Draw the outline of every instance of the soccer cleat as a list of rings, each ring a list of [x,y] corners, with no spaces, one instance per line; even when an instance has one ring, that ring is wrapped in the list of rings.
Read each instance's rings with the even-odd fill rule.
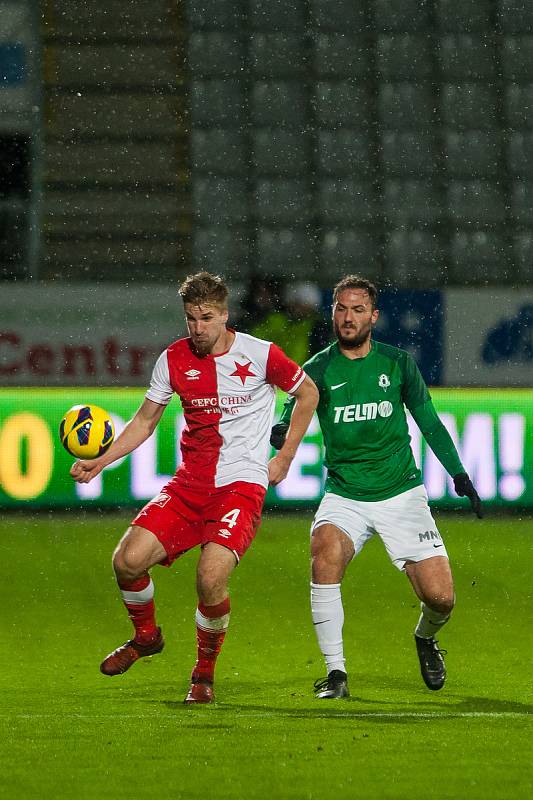
[[[317,698],[322,699],[339,699],[349,697],[349,693],[347,681],[347,674],[339,670],[332,670],[326,678],[315,681],[314,686],[314,691]]]
[[[109,654],[100,665],[100,671],[106,675],[111,676],[125,673],[138,659],[156,654],[162,651],[164,647],[164,640],[162,634],[161,629],[157,627],[157,634],[156,638],[146,644],[139,643],[134,640],[129,641]]]
[[[442,688],[444,684],[446,676],[446,670],[443,656],[447,651],[438,649],[438,643],[433,637],[429,638],[423,638],[415,635],[415,641],[420,664],[421,673],[424,681],[427,687],[432,690],[438,690]]]
[[[208,704],[214,702],[213,682],[206,680],[197,680],[193,677],[188,693],[184,700],[184,704],[190,705],[195,704]]]

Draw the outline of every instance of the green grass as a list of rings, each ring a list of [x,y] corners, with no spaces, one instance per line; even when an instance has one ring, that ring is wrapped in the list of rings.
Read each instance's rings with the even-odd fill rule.
[[[168,642],[164,654],[138,663],[127,675],[109,679],[98,672],[99,659],[131,634],[110,570],[110,554],[129,517],[114,515],[12,515],[1,522],[3,596],[2,605],[2,703],[0,709],[0,798],[100,798],[126,795],[138,798],[310,798],[318,800],[349,798],[432,798],[529,798],[533,796],[532,597],[533,552],[531,524],[517,518],[494,518],[479,522],[464,516],[445,516],[439,521],[454,566],[459,604],[440,641],[447,650],[448,681],[441,693],[428,692],[420,678],[411,632],[419,612],[406,578],[391,566],[379,541],[372,541],[350,568],[344,584],[345,638],[352,697],[344,702],[315,701],[311,692],[313,681],[324,674],[308,612],[308,516],[266,517],[256,542],[232,577],[232,624],[218,665],[216,706],[196,708],[182,706],[195,653],[194,574],[197,553],[188,554],[169,570],[154,569],[158,616]]]

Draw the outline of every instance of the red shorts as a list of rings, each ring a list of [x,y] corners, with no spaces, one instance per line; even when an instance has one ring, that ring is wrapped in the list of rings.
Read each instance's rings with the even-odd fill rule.
[[[243,482],[236,482],[223,487],[198,490],[185,487],[172,481],[162,489],[161,493],[144,506],[132,523],[148,530],[156,536],[166,551],[168,557],[160,563],[169,566],[178,557],[195,546],[214,542],[231,550],[239,561],[253,540],[261,519],[261,512],[266,490],[260,485]]]

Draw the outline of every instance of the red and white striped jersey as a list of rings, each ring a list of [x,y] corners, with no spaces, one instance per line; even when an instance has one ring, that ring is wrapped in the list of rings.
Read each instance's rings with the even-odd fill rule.
[[[180,441],[182,461],[174,479],[189,486],[196,485],[220,487],[239,481],[268,486],[268,458],[270,451],[269,438],[275,410],[275,386],[288,393],[295,392],[305,378],[305,372],[274,344],[236,331],[232,347],[225,353],[198,357],[192,348],[190,338],[180,339],[168,347],[157,360],[146,397],[159,404],[168,404],[174,392],[180,397],[186,423]]]

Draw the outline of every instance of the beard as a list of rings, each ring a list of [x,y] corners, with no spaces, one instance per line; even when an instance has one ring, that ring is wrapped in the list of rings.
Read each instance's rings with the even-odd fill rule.
[[[358,348],[370,338],[371,330],[371,325],[366,326],[357,334],[348,338],[343,333],[337,324],[334,322],[333,326],[334,328],[334,332],[338,341],[342,347],[349,350]]]
[[[200,342],[195,342],[193,339],[192,346],[194,351],[197,357],[202,358],[209,354],[211,350],[213,343],[208,340]]]

